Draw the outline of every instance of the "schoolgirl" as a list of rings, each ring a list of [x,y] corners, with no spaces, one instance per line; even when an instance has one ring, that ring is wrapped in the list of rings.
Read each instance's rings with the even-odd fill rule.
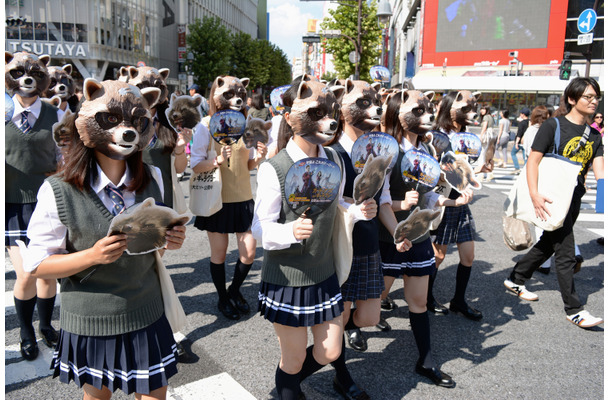
[[[231,146],[212,143],[218,155],[214,160],[207,160],[207,151],[212,139],[209,130],[209,118],[205,118],[195,129],[191,154],[191,165],[194,173],[206,172],[216,168],[220,168],[222,180],[222,209],[209,217],[196,216],[194,224],[196,228],[207,231],[211,249],[210,268],[213,282],[219,297],[217,307],[226,318],[236,320],[240,318],[240,313],[247,314],[250,310],[249,304],[239,290],[245,280],[254,260],[257,241],[252,237],[251,228],[254,204],[250,182],[250,171],[256,168],[265,158],[267,150],[266,146],[259,142],[256,149],[247,149],[241,139]],[[236,233],[239,256],[235,266],[234,276],[230,287],[226,288],[225,264],[229,233]],[[219,87],[219,82],[233,80],[240,82],[235,77],[218,77],[212,86],[209,102],[209,116],[223,109],[215,94]],[[235,88],[224,93],[231,101],[235,100],[234,107],[244,107],[246,92],[242,83],[235,83]],[[245,113],[245,109],[241,108],[241,112]],[[225,162],[230,158],[230,163]]]
[[[456,283],[454,295],[450,303],[450,310],[463,315],[469,319],[477,321],[482,319],[482,313],[466,304],[465,294],[470,277],[472,265],[475,257],[474,248],[475,223],[471,212],[467,203],[471,200],[472,194],[467,190],[468,201],[459,206],[446,208],[442,219],[436,230],[430,233],[435,236],[433,244],[437,271],[444,260],[449,244],[456,243],[458,248],[459,262],[456,274]],[[451,137],[454,133],[464,131],[466,127],[457,122],[453,117],[456,113],[451,111],[459,92],[450,92],[444,97],[439,106],[438,114],[433,129],[441,130]],[[436,273],[429,282],[428,297],[428,309],[433,312],[446,314],[448,310],[441,304],[436,302],[432,290]],[[460,194],[453,190],[449,196],[450,199],[457,199]],[[476,110],[464,111],[471,112]],[[463,107],[472,107],[468,105]]]
[[[390,191],[392,203],[380,206],[379,218],[383,225],[380,229],[380,247],[385,284],[385,288],[381,298],[386,298],[395,279],[402,275],[404,283],[404,295],[409,307],[409,320],[419,353],[415,371],[431,380],[437,385],[450,388],[456,386],[451,377],[440,370],[434,361],[431,352],[430,326],[426,307],[429,277],[436,273],[433,249],[429,232],[412,242],[395,244],[393,235],[398,221],[406,219],[409,215],[412,208],[419,204],[422,209],[441,206],[458,206],[470,200],[467,196],[462,196],[456,200],[450,200],[431,191],[421,194],[416,190],[416,183],[405,183],[402,176],[401,163],[406,151],[415,148],[427,153],[431,152],[430,148],[421,141],[423,136],[404,128],[401,123],[400,110],[403,95],[399,92],[391,95],[387,102],[384,125],[386,133],[390,134],[399,142],[399,157],[390,175]],[[410,91],[410,95],[415,95],[420,92]]]
[[[322,83],[312,81],[295,83],[285,94],[285,103],[291,111],[285,113],[279,133],[280,138],[290,137],[285,148],[281,147],[277,155],[261,165],[257,179],[258,184],[253,223],[253,234],[263,244],[264,256],[259,297],[259,309],[261,314],[272,323],[280,343],[281,359],[276,371],[276,386],[279,398],[283,400],[301,397],[300,382],[339,356],[342,348],[343,324],[341,315],[343,308],[341,293],[335,270],[331,243],[334,219],[338,203],[347,206],[351,217],[358,220],[372,218],[376,212],[375,204],[349,205],[339,195],[325,211],[311,218],[297,216],[291,211],[282,194],[286,172],[294,162],[309,157],[333,158],[333,150],[322,148],[325,135],[315,132],[306,134],[308,110],[315,107],[325,121],[338,107],[335,97]],[[314,344],[307,348],[308,326],[313,334]],[[343,193],[345,182],[344,176],[339,193]],[[291,90],[294,100],[286,102]],[[306,246],[303,250],[303,241],[307,239]],[[340,94],[340,89],[336,89],[334,94]]]
[[[159,94],[158,88],[150,88],[140,91],[126,83],[115,81],[98,82],[87,78],[84,87],[84,100],[76,123],[77,133],[72,137],[62,170],[44,182],[38,194],[38,203],[28,229],[29,246],[25,253],[24,268],[36,277],[61,280],[62,305],[60,315],[61,332],[51,366],[61,382],[68,383],[72,380],[84,390],[84,399],[109,399],[116,388],[142,399],[165,399],[168,378],[177,373],[174,341],[171,328],[164,314],[163,302],[153,253],[135,256],[124,254],[127,244],[125,234],[107,236],[111,220],[119,211],[149,197],[162,202],[163,185],[159,169],[150,170],[143,164],[141,150],[153,135],[148,106],[154,104]],[[185,227],[176,227],[166,233],[167,249],[180,249],[185,237]],[[121,138],[133,138],[130,148],[113,143]],[[107,103],[109,107],[107,112],[100,111]]]

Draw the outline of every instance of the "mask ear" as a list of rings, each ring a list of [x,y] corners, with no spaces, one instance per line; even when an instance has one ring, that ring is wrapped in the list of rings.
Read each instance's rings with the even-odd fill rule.
[[[310,96],[308,95],[306,95],[306,91],[309,90],[309,86],[306,81],[302,81],[299,85],[296,98],[299,99],[303,99]]]
[[[380,82],[376,82],[372,84],[371,83],[371,87],[377,92],[379,92],[381,88],[381,84]]]
[[[345,82],[345,93],[349,94],[354,88],[354,85],[351,79],[347,78]]]
[[[138,75],[139,73],[136,67],[132,66],[128,66],[127,69],[129,74],[129,78],[131,79],[135,79]]]
[[[127,82],[129,78],[129,73],[127,67],[123,67],[120,67],[118,75],[117,80],[125,82]]]
[[[341,99],[345,92],[345,88],[342,86],[332,86],[334,87],[330,87],[329,89],[335,96],[338,102],[340,98]]]
[[[67,64],[62,67],[62,69],[69,75],[71,75],[72,71],[72,66],[71,64]]]
[[[408,100],[409,96],[408,91],[406,90],[402,90],[401,93],[401,99],[402,103],[404,103]]]
[[[7,51],[5,51],[5,64],[9,64],[12,60],[13,58],[13,54]]]
[[[172,93],[170,97],[170,102],[173,103],[174,101],[178,96],[174,93]]]
[[[217,88],[223,86],[224,84],[224,79],[220,76],[216,78],[215,83],[215,84]]]
[[[462,92],[460,90],[457,95],[454,101],[454,103],[456,102],[460,102],[464,101],[464,97]]]
[[[424,96],[426,96],[431,102],[434,99],[435,93],[434,91],[426,91],[425,93],[424,91]]]
[[[140,91],[142,95],[145,99],[148,105],[148,108],[153,108],[156,104],[161,94],[161,90],[157,88],[152,87],[148,87],[148,88],[141,89]]]
[[[270,121],[266,121],[268,122],[265,122],[264,126],[265,130],[269,131],[272,127],[273,123]]]
[[[48,65],[51,59],[49,55],[42,55],[37,58],[46,66]]]
[[[478,101],[479,97],[480,99],[481,93],[479,92],[476,92],[472,93],[472,96],[476,99],[474,100]]]
[[[250,79],[248,78],[244,78],[240,79],[240,80],[243,85],[245,89],[246,87],[247,89],[248,84],[249,86]]]
[[[169,75],[170,71],[171,70],[167,68],[163,68],[159,70],[160,75],[164,82],[166,80]]]
[[[195,104],[195,106],[199,107],[202,102],[203,98],[201,95],[197,94],[193,97],[193,100]]]
[[[89,101],[93,100],[93,97],[96,92],[100,90],[103,90],[103,87],[101,83],[93,78],[87,78],[84,83],[83,88],[83,94],[86,100]]]

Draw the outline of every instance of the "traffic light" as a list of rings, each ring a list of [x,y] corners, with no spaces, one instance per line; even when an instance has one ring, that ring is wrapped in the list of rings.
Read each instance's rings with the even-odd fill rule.
[[[567,59],[564,59],[561,64],[560,69],[559,76],[560,80],[569,80],[570,78],[571,71],[572,65],[572,61]]]

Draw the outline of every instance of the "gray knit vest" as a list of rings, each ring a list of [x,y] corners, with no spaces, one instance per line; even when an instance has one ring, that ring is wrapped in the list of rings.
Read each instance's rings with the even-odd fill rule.
[[[145,328],[160,318],[164,311],[162,296],[156,268],[154,253],[134,256],[124,253],[116,262],[103,265],[95,265],[85,270],[61,280],[61,293],[60,324],[62,329],[71,333],[87,336],[107,336],[123,334]],[[69,254],[91,248],[96,242],[107,234],[113,216],[93,190],[81,191],[56,176],[47,179],[53,188],[60,220],[67,227],[66,248]],[[160,201],[160,191],[155,181],[151,177],[151,183],[142,193],[136,194],[136,204],[149,197],[154,197],[156,201]],[[97,269],[89,278],[81,282],[93,269]]]
[[[337,196],[332,204],[323,212],[311,218],[313,222],[313,231],[311,237],[306,240],[305,250],[302,255],[302,244],[296,243],[286,249],[278,250],[264,250],[264,257],[261,277],[262,281],[278,285],[295,287],[308,286],[320,283],[327,279],[335,273],[335,268],[333,259],[332,236],[334,219],[339,200]],[[275,156],[267,161],[275,168],[280,184],[282,196],[284,192],[286,173],[294,162],[284,148]],[[283,197],[282,206],[278,223],[288,223],[296,220],[299,216],[290,210],[288,203]],[[325,149],[328,158],[334,160],[327,149]]]
[[[23,133],[12,121],[5,125],[5,202],[22,204],[36,202],[37,193],[45,178],[56,170],[57,147],[53,139],[52,130],[52,125],[57,122],[57,108],[42,102],[41,112],[36,122],[29,133]]]

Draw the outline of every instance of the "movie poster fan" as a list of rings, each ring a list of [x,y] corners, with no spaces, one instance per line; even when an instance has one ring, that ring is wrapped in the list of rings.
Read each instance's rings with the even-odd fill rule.
[[[285,92],[289,89],[291,85],[283,85],[285,86],[275,87],[270,94],[270,101],[272,106],[276,111],[281,113],[284,109],[285,107],[283,103],[282,97]]]
[[[454,154],[458,155],[462,154],[467,155],[470,161],[472,162],[477,160],[482,150],[482,144],[480,138],[476,135],[472,133],[468,132],[460,132],[452,135],[451,139],[451,146]]]
[[[401,162],[401,170],[403,178],[406,182],[416,182],[420,192],[426,192],[433,189],[437,185],[441,171],[439,164],[431,155],[423,151],[414,148],[405,152],[404,156]]]
[[[333,202],[338,194],[342,177],[340,167],[332,161],[325,158],[305,158],[294,163],[287,172],[285,181],[284,196],[292,211],[299,215],[305,214],[309,217],[316,215],[327,209]]]
[[[238,111],[229,109],[227,110],[222,110],[217,112],[210,118],[209,129],[212,136],[220,145],[230,145],[236,143],[240,138],[244,132],[246,125],[246,119],[242,113]]]
[[[373,155],[373,157],[386,156],[393,157],[387,170],[391,170],[396,163],[398,156],[399,150],[397,141],[393,137],[386,133],[374,131],[363,134],[355,141],[351,153],[351,158],[354,169],[359,175],[362,172],[369,155]]]

